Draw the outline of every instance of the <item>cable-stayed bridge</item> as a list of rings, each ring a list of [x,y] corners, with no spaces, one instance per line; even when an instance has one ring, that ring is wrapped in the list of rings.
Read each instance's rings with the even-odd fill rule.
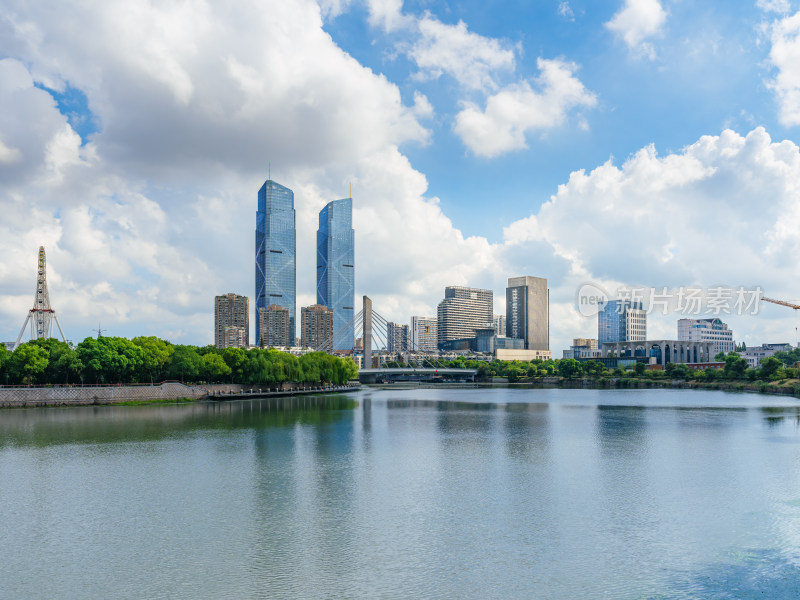
[[[355,331],[355,338],[361,337],[363,341],[363,357],[362,366],[359,370],[359,379],[365,383],[380,381],[415,380],[438,381],[446,380],[473,381],[478,370],[447,367],[438,354],[421,349],[413,340],[409,338],[407,350],[396,351],[408,367],[387,367],[379,365],[373,356],[375,351],[388,351],[390,344],[389,322],[373,309],[371,299],[364,295],[362,309],[354,315],[352,320],[339,329],[339,335],[333,334],[317,349],[331,353],[350,331]]]

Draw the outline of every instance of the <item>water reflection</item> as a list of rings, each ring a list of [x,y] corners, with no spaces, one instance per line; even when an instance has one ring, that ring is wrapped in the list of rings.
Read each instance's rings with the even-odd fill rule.
[[[353,410],[358,404],[352,397],[343,395],[322,395],[291,398],[263,399],[229,402],[206,402],[186,404],[142,406],[102,406],[63,408],[10,409],[0,412],[0,446],[36,446],[43,447],[54,444],[77,443],[116,443],[122,441],[150,441],[187,435],[206,430],[228,430],[292,426],[296,424],[317,425],[339,420],[344,412]]]

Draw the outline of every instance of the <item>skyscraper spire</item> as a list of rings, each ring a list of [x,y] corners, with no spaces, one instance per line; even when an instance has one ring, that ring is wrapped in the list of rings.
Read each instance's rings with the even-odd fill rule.
[[[55,313],[50,304],[49,295],[46,278],[46,261],[45,250],[43,246],[39,248],[37,279],[37,283],[33,307],[28,314],[15,344],[15,349],[19,344],[29,321],[31,326],[31,339],[46,339],[52,337],[52,323],[56,324],[63,340],[66,340]]]

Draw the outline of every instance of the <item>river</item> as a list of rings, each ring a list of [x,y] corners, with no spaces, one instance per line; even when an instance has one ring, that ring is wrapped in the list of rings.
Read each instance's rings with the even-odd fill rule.
[[[526,598],[549,599],[584,598],[800,598],[800,401],[791,398],[697,390],[366,389],[352,394],[273,400],[177,405],[0,410],[0,598]]]

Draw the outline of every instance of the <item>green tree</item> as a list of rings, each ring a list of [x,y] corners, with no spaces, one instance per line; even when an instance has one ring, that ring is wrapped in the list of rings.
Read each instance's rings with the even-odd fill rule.
[[[28,384],[36,383],[39,377],[45,373],[49,363],[47,350],[34,342],[29,342],[19,346],[12,354],[8,362],[8,368],[10,376],[14,378],[16,382]]]
[[[641,362],[636,362],[634,366],[634,371],[637,376],[640,376],[644,374],[647,369],[645,363]]]
[[[200,356],[195,348],[191,346],[177,345],[174,349],[166,368],[167,375],[170,379],[174,379],[191,382],[196,381],[200,374],[202,364]]]
[[[582,363],[582,367],[584,374],[590,377],[596,378],[606,374],[607,372],[606,368],[601,362],[594,360],[590,360]]]
[[[244,349],[240,348],[229,347],[222,350],[222,357],[225,363],[230,369],[232,381],[242,382],[245,368],[247,363],[247,356]]]
[[[580,362],[575,359],[569,358],[559,360],[557,364],[557,371],[559,376],[565,378],[573,378],[578,376],[582,370]]]
[[[716,362],[724,362],[726,356],[724,352],[720,352],[715,355],[714,360]]]
[[[772,356],[761,359],[759,371],[759,379],[766,380],[773,378],[777,375],[783,364],[781,361],[773,356]]]
[[[746,359],[740,357],[738,353],[734,352],[726,354],[725,361],[725,365],[723,369],[723,372],[726,377],[730,379],[739,379],[743,378],[745,370],[748,368],[748,363]]]
[[[216,382],[228,377],[231,373],[231,369],[220,355],[212,352],[210,352],[203,355],[201,364],[202,364],[201,370],[207,381]]]
[[[151,383],[155,380],[161,380],[165,369],[174,351],[175,347],[168,343],[154,336],[137,336],[130,341],[142,350],[141,359],[141,369],[142,373],[139,376],[140,381],[144,381],[147,377]]]

